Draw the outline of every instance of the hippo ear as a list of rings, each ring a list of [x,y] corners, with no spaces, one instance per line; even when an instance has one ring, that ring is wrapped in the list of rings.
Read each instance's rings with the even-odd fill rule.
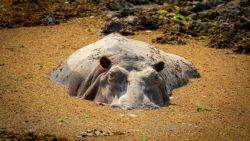
[[[100,64],[103,68],[107,69],[110,68],[111,64],[111,60],[108,59],[110,58],[108,58],[104,56],[100,58]]]
[[[158,61],[160,62],[155,63],[153,66],[154,69],[158,72],[162,71],[164,68],[165,63],[162,61]]]

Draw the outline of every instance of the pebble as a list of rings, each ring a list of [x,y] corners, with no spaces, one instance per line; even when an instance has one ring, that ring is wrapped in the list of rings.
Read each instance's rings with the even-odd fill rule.
[[[106,136],[121,135],[125,134],[124,133],[117,131],[116,132],[106,131],[96,129],[92,130],[87,130],[82,132],[78,135],[76,136],[80,138],[91,137]]]
[[[5,128],[0,128],[0,132],[6,132],[8,130]]]

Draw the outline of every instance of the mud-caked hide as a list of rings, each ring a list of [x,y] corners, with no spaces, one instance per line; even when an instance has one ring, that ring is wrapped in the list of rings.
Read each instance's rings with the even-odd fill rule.
[[[173,89],[177,88],[187,83],[190,78],[198,77],[199,74],[192,63],[181,57],[173,54],[166,53],[147,43],[131,39],[126,38],[118,34],[110,34],[102,39],[78,50],[68,57],[57,69],[53,71],[50,77],[52,81],[65,87],[69,95],[77,97],[82,99],[93,100],[99,103],[108,104],[114,107],[134,109],[134,108],[151,107],[156,107],[169,104],[169,96]]]

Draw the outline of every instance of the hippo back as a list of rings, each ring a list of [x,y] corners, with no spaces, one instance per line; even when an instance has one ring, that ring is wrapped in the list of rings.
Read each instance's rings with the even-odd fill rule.
[[[80,74],[80,78],[81,76],[83,80],[99,63],[99,58],[103,56],[107,56],[107,57],[115,55],[124,53],[133,54],[136,56],[143,57],[147,62],[151,63],[155,63],[162,60],[165,64],[165,68],[160,73],[166,84],[166,88],[170,91],[175,88],[187,83],[189,78],[197,77],[199,75],[192,63],[183,58],[179,56],[167,53],[164,52],[149,44],[144,42],[126,38],[118,34],[110,34],[102,39],[83,48],[79,49],[67,58],[60,67],[53,71],[50,77],[51,80],[56,83],[65,86],[63,87],[68,87],[69,80],[70,76],[76,73]]]

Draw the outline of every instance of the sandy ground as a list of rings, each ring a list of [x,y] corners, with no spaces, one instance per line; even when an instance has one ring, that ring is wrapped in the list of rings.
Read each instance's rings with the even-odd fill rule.
[[[103,38],[95,34],[96,30],[104,21],[97,18],[86,18],[82,19],[76,19],[69,22],[55,26],[28,27],[0,30],[0,128],[5,128],[16,133],[34,132],[38,134],[51,134],[71,140],[77,140],[76,135],[85,130],[90,129],[96,129],[125,132],[125,135],[106,137],[89,138],[86,140],[135,140],[139,141],[158,140],[223,140],[227,141],[232,140],[250,140],[250,56],[230,54],[227,50],[219,50],[204,47],[203,43],[198,42],[191,39],[187,45],[178,46],[153,44],[164,51],[182,56],[193,62],[201,74],[201,78],[191,80],[189,84],[174,91],[172,102],[173,106],[163,107],[159,110],[145,111],[141,110],[131,111],[125,111],[97,105],[94,102],[76,99],[68,96],[63,88],[51,82],[48,78],[52,70],[58,66],[65,58],[79,48]],[[132,38],[149,42],[160,34],[158,31],[148,33],[146,32],[140,32],[129,38]],[[209,112],[197,112],[198,106],[213,110]]]

